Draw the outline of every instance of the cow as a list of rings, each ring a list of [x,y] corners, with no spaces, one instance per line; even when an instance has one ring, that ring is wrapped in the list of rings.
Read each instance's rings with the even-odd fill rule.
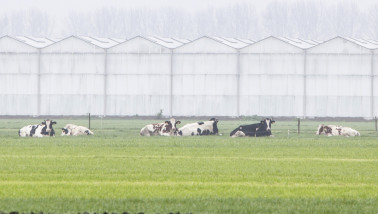
[[[151,124],[147,125],[140,130],[140,135],[143,136],[154,136],[158,135],[163,136],[176,136],[177,134],[177,128],[176,126],[182,122],[180,121],[176,121],[176,119],[172,118],[168,121],[163,122],[165,123],[159,123]]]
[[[218,119],[214,118],[211,118],[209,121],[193,123],[187,124],[179,129],[178,131],[178,135],[181,136],[207,135],[214,135],[218,134],[218,129],[217,125],[218,123]]]
[[[53,128],[53,125],[57,123],[56,122],[48,119],[49,120],[44,120],[41,124],[29,125],[24,127],[20,129],[18,133],[20,137],[38,137],[55,136],[55,132]]]
[[[321,124],[320,126],[319,124],[316,134],[319,135],[323,134],[329,136],[344,136],[348,137],[353,136],[360,136],[360,133],[357,131],[349,127],[338,126],[334,125],[327,125]]]
[[[267,118],[262,120],[261,119],[260,123],[253,124],[247,125],[242,125],[232,131],[230,134],[231,137],[240,137],[251,136],[255,137],[268,136],[272,136],[271,129],[271,124],[275,123],[275,121],[273,119]]]
[[[322,124],[318,126],[318,130],[317,130],[316,134],[319,135],[323,134],[328,136],[339,135],[338,133],[337,126],[335,125],[326,125]]]
[[[93,135],[94,133],[90,130],[87,128],[83,126],[79,126],[72,124],[66,124],[66,125],[62,130],[61,136],[70,136],[87,135]]]

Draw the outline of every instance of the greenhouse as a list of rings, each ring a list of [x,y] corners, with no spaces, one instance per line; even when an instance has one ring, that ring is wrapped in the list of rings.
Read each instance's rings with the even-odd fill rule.
[[[2,36],[0,40],[0,115],[17,116],[84,115],[89,114],[105,116],[203,116],[207,117],[220,116],[233,117],[254,115],[280,117],[355,117],[372,118],[378,114],[377,106],[378,100],[377,86],[378,82],[378,41],[372,40],[338,37],[325,41],[309,40],[270,36],[259,41],[248,39],[204,36],[194,40],[153,36],[138,36],[130,39],[114,38],[101,38],[90,36],[70,36],[66,38],[39,38],[23,36]]]

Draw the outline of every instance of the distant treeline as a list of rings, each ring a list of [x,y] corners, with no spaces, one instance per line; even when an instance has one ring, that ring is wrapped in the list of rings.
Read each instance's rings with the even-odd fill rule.
[[[101,37],[115,37],[128,38],[138,35],[156,35],[168,37],[176,37],[192,39],[205,35],[215,36],[219,35],[230,37],[248,38],[257,40],[270,35],[325,40],[337,36],[378,39],[378,2],[367,10],[362,9],[358,4],[348,1],[331,4],[326,4],[315,0],[299,1],[293,2],[282,2],[274,1],[270,3],[262,10],[257,10],[252,4],[240,3],[225,7],[209,7],[200,11],[194,12],[168,7],[157,9],[140,8],[136,9],[127,9],[108,7],[85,13],[71,12],[62,20],[58,20],[47,13],[36,9],[25,11],[12,12],[0,16],[0,35],[30,35],[38,37],[62,37],[70,35],[91,35]]]

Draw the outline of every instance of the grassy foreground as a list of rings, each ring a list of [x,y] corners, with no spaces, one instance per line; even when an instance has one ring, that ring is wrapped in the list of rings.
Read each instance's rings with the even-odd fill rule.
[[[361,132],[361,137],[352,138],[315,136],[316,129],[319,122],[302,121],[300,136],[296,135],[297,121],[278,121],[272,126],[275,137],[255,138],[229,138],[229,132],[238,125],[251,123],[256,121],[219,121],[219,128],[223,136],[190,137],[141,137],[138,130],[146,124],[162,120],[132,120],[112,119],[91,121],[95,136],[83,137],[60,137],[60,128],[69,123],[87,126],[87,121],[78,119],[57,119],[56,130],[58,134],[56,138],[19,138],[16,133],[20,127],[29,124],[39,123],[41,119],[0,119],[0,212],[8,212],[81,213],[85,212],[132,213],[313,213],[378,213],[378,135],[375,131],[373,122],[331,122],[337,124],[353,127]],[[192,121],[182,120],[184,124]]]

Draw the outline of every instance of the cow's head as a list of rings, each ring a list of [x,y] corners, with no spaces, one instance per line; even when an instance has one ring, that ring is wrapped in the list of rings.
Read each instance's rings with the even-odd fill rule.
[[[177,135],[177,133],[178,129],[177,129],[176,125],[181,123],[181,121],[176,121],[176,119],[172,118],[171,117],[170,121],[165,121],[164,126],[162,131],[166,133],[169,133],[173,135]]]
[[[318,135],[322,134],[324,131],[324,124],[320,124],[322,125],[319,125],[316,133]]]
[[[62,131],[61,136],[69,136],[71,133],[68,129],[62,128]]]
[[[218,119],[216,118],[212,118],[208,121],[215,121],[213,122],[218,123]]]
[[[219,131],[217,127],[218,119],[216,118],[211,118],[210,121],[214,121],[213,126],[213,132],[214,134],[218,134],[218,130]]]
[[[318,126],[318,129],[316,133],[318,135],[324,134],[327,135],[332,134],[332,128],[323,124],[322,124]]]
[[[48,119],[49,120],[44,120],[44,122],[42,122],[42,126],[43,124],[46,128],[46,132],[50,134],[50,133],[53,129],[53,125],[57,123],[56,122]]]
[[[266,118],[262,120],[261,119],[261,124],[263,124],[266,129],[266,131],[270,131],[271,129],[271,124],[275,123],[276,122],[272,119],[270,118]]]
[[[87,129],[84,133],[87,135],[94,135],[94,133],[88,129],[88,131]]]

